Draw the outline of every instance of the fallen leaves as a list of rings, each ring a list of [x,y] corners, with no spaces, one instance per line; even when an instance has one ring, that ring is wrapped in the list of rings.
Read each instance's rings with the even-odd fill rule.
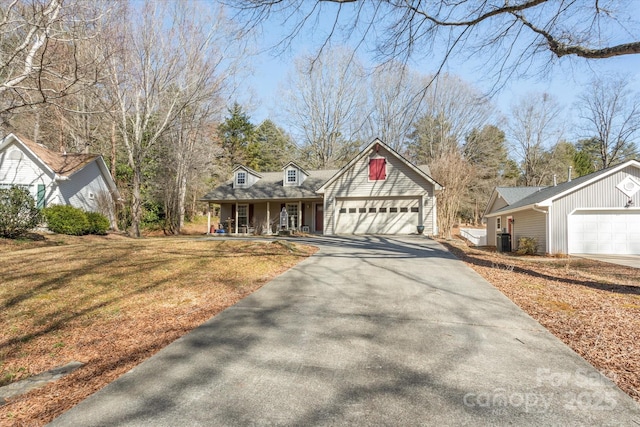
[[[273,277],[285,271],[314,252],[313,248],[293,244],[285,245],[251,241],[218,241],[183,238],[134,239],[89,236],[85,239],[53,236],[33,244],[0,241],[2,285],[0,289],[0,341],[0,380],[16,381],[74,360],[84,362],[84,366],[66,377],[42,388],[12,399],[0,409],[0,425],[42,425],[115,379],[181,336],[257,289]]]
[[[577,258],[522,257],[471,248],[461,241],[441,241],[451,251],[600,371],[616,382],[618,386],[636,400],[640,401],[640,291],[640,269]]]

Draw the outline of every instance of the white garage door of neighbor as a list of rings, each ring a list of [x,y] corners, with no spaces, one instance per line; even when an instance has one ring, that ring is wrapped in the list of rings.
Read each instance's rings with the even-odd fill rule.
[[[569,253],[583,254],[640,254],[640,210],[627,210],[625,211],[579,211],[569,216],[568,227],[568,239]]]
[[[419,199],[398,199],[396,200],[343,200],[337,202],[336,225],[336,234],[408,234],[415,233],[419,218]]]

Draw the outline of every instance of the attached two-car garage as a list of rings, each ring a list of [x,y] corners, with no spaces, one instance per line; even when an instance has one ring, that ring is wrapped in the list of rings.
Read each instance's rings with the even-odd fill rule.
[[[337,234],[407,234],[416,233],[416,227],[419,223],[420,213],[420,198],[395,198],[393,199],[348,199],[338,200],[336,206],[336,219],[335,230]]]
[[[640,210],[633,209],[599,210],[579,210],[568,216],[568,245],[569,253],[580,254],[640,254]]]

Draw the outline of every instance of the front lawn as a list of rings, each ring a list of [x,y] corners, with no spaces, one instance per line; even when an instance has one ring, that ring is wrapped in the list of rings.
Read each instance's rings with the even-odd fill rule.
[[[190,238],[155,238],[135,240],[117,236],[86,236],[81,238],[52,235],[43,240],[22,242],[0,239],[0,345],[0,386],[75,361],[86,364],[65,378],[11,400],[0,408],[0,424],[42,425],[121,375],[171,342],[260,287],[266,282],[312,254],[314,248],[275,241],[205,240]]]

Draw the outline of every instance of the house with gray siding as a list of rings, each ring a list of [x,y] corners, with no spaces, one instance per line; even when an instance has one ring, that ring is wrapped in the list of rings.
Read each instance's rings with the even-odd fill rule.
[[[213,232],[221,228],[232,233],[244,233],[271,234],[283,228],[328,235],[339,234],[411,234],[421,232],[430,235],[437,234],[436,196],[443,188],[429,176],[428,168],[415,166],[379,139],[375,139],[343,168],[331,170],[306,170],[294,162],[289,162],[278,172],[257,172],[241,164],[233,169],[231,179],[206,194],[201,200],[208,203],[211,211],[214,205],[220,206],[220,224],[208,224],[208,231]]]
[[[511,233],[513,249],[517,249],[518,239],[522,237],[536,238],[539,252],[549,254],[640,254],[640,162],[631,160],[621,164],[550,187],[495,188],[484,214],[487,224],[488,244],[496,244],[497,232]]]
[[[100,212],[109,218],[113,225],[115,220],[114,201],[119,198],[118,190],[102,157],[98,155],[57,152],[21,136],[10,134],[0,141],[0,188],[19,186],[28,190],[36,201],[36,205],[40,208],[52,205],[70,205],[88,211]]]

